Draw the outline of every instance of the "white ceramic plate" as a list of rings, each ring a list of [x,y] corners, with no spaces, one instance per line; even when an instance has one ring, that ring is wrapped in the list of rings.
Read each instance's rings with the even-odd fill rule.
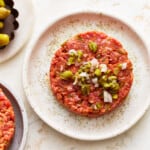
[[[2,82],[0,82],[0,87],[3,91],[5,94],[9,99],[13,107],[15,115],[15,126],[16,124],[15,132],[14,136],[8,149],[9,150],[23,150],[23,149],[25,145],[27,134],[28,128],[28,124],[26,112],[24,106],[22,102],[17,98],[16,97],[12,91],[12,89],[8,88],[8,86]]]
[[[150,82],[149,58],[147,49],[144,43],[140,37],[128,24],[121,21],[110,15],[106,14],[90,12],[79,12],[81,13],[76,13],[63,17],[55,22],[50,24],[43,32],[35,43],[33,48],[28,52],[26,57],[25,62],[23,73],[23,79],[24,87],[28,100],[35,112],[39,115],[42,120],[55,129],[60,132],[71,137],[84,140],[100,140],[110,138],[122,133],[128,129],[136,123],[141,117],[144,113],[148,107],[150,102],[149,96]],[[59,48],[61,44],[69,38],[79,33],[93,30],[102,31],[111,36],[117,39],[122,43],[129,54],[129,57],[133,63],[134,73],[134,80],[133,85],[131,91],[124,104],[113,112],[107,115],[97,118],[92,119],[75,115],[69,112],[56,101],[49,88],[49,77],[50,61],[53,56],[55,51]]]
[[[32,31],[31,33],[33,25],[34,17],[34,12],[32,6],[32,1],[30,0],[15,0],[14,3],[14,8],[18,10],[19,14],[19,16],[17,18],[18,24],[19,22],[19,28],[13,33],[15,33],[15,37],[11,42],[5,49],[1,50],[0,51],[0,63],[1,63],[9,59],[19,52],[24,45],[30,37],[32,33]]]

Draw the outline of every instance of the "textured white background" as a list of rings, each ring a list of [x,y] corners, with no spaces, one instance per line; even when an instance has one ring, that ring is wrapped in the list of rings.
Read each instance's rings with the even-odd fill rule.
[[[143,35],[144,39],[150,48],[150,0],[128,0],[124,1],[118,0],[42,0],[33,0],[33,8],[35,11],[35,25],[33,30],[33,34],[29,32],[30,36],[30,39],[28,43],[22,50],[20,53],[8,61],[0,65],[0,80],[4,81],[12,87],[18,96],[25,104],[28,116],[29,124],[29,131],[26,144],[25,150],[149,150],[150,146],[150,141],[149,143],[150,135],[150,108],[143,117],[138,123],[125,133],[115,138],[103,141],[89,142],[75,140],[65,136],[61,134],[49,127],[44,123],[39,118],[32,110],[27,101],[24,94],[22,84],[22,68],[25,52],[29,50],[36,37],[40,32],[49,22],[55,18],[73,11],[74,10],[98,10],[104,12],[108,12],[120,17],[127,21],[139,31]],[[25,11],[30,11],[29,9]]]

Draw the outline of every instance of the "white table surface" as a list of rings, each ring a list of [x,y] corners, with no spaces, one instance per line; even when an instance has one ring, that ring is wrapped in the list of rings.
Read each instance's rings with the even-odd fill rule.
[[[33,8],[35,11],[35,24],[33,30],[33,34],[30,32],[31,36],[29,42],[22,48],[21,52],[11,59],[4,63],[0,64],[0,80],[4,81],[13,88],[17,95],[24,103],[27,111],[29,128],[25,149],[26,150],[149,150],[150,148],[150,108],[140,120],[139,122],[126,132],[114,138],[102,141],[89,142],[72,139],[61,134],[45,124],[36,114],[32,109],[28,103],[23,90],[22,81],[22,68],[25,54],[27,50],[29,50],[33,43],[35,38],[40,32],[49,22],[55,18],[59,17],[63,14],[67,14],[70,12],[80,10],[97,10],[101,12],[108,12],[114,14],[119,17],[129,22],[141,34],[150,48],[150,0],[41,0],[33,0]]]

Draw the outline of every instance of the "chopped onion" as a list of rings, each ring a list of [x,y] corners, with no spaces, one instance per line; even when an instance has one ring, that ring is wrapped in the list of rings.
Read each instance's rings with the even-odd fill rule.
[[[112,103],[112,96],[108,91],[104,90],[103,93],[104,98],[104,102],[107,102]]]
[[[88,79],[89,78],[89,74],[86,73],[86,72],[82,72],[78,75],[81,77],[86,77]]]

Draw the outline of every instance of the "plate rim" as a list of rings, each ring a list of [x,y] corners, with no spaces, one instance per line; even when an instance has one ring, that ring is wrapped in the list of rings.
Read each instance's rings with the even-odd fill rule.
[[[23,63],[22,80],[23,78],[23,89],[24,89],[27,100],[34,112],[39,116],[41,120],[56,131],[71,138],[86,141],[96,141],[109,139],[117,136],[127,131],[135,125],[142,117],[149,108],[150,106],[150,99],[148,103],[148,104],[143,111],[141,111],[135,121],[131,123],[130,123],[129,127],[127,124],[120,132],[113,134],[111,132],[111,136],[107,136],[107,135],[102,138],[97,136],[95,138],[83,137],[78,136],[71,134],[71,135],[67,133],[63,132],[63,130],[50,124],[46,119],[42,117],[41,113],[39,113],[32,102],[32,97],[27,93],[29,93],[28,86],[27,70],[28,70],[29,61],[31,54],[33,51],[39,39],[45,34],[48,29],[49,28],[62,19],[69,17],[69,16],[82,14],[89,13],[97,15],[99,14],[113,19],[118,21],[124,24],[132,30],[134,34],[136,34],[139,39],[140,39],[144,46],[148,55],[147,57],[149,62],[148,66],[150,66],[150,54],[147,43],[145,42],[143,37],[139,30],[131,25],[130,21],[126,20],[124,20],[119,16],[114,14],[110,14],[109,12],[90,10],[83,11],[79,10],[81,11],[75,11],[70,13],[64,14],[58,17],[57,17],[48,23],[48,25],[44,28],[43,28],[37,37],[34,41],[33,44],[30,49],[26,52]]]
[[[19,98],[14,91],[8,84],[3,81],[0,80],[0,85],[1,83],[3,87],[4,86],[10,93],[15,98],[16,102],[20,108],[22,116],[23,124],[23,134],[21,142],[19,148],[19,150],[23,150],[25,146],[27,138],[28,130],[28,120],[26,110],[24,104]]]

